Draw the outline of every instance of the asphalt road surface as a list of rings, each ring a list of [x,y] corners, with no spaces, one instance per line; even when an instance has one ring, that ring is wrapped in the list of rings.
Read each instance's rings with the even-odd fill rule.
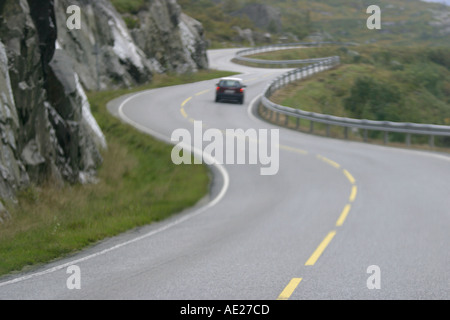
[[[279,129],[279,171],[274,175],[260,175],[261,164],[216,164],[211,167],[215,177],[210,197],[196,207],[185,211],[166,221],[135,230],[105,241],[69,258],[55,262],[28,273],[0,279],[0,299],[142,299],[187,300],[364,299],[450,299],[450,159],[444,155],[319,137],[276,127],[257,118],[253,111],[254,103],[269,81],[286,70],[250,68],[230,63],[235,49],[209,51],[211,68],[237,71],[248,86],[244,105],[214,102],[215,80],[153,90],[121,98],[110,103],[109,111],[136,127],[167,142],[175,130],[184,128],[193,134],[194,121],[202,121],[205,128],[228,129]],[[81,288],[69,289],[68,282],[81,284]],[[70,273],[72,265],[79,267],[75,273]]]

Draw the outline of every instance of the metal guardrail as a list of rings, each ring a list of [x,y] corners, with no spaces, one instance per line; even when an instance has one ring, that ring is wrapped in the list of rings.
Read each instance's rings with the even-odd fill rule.
[[[314,133],[314,123],[321,123],[326,125],[326,135],[330,137],[330,126],[344,127],[344,137],[348,140],[348,130],[351,129],[363,130],[363,138],[366,143],[368,140],[368,131],[379,131],[384,133],[384,142],[386,145],[389,141],[389,133],[401,133],[406,135],[406,144],[411,146],[411,135],[424,135],[429,136],[429,145],[434,148],[435,142],[435,136],[441,136],[450,137],[450,126],[427,124],[367,120],[365,119],[354,119],[310,112],[279,105],[271,101],[270,98],[274,92],[292,82],[301,80],[307,78],[313,74],[334,68],[340,64],[340,57],[331,57],[316,59],[313,64],[287,72],[278,77],[269,84],[266,88],[261,99],[261,106],[260,113],[264,116],[272,118],[275,117],[275,122],[280,123],[280,114],[285,116],[284,123],[287,127],[290,117],[296,119],[296,129],[299,129],[300,123],[300,119],[309,120],[310,124],[309,132]],[[275,45],[243,50],[237,53],[239,60],[243,61],[242,54],[251,54],[255,52],[273,51],[281,48],[293,47],[294,45],[303,46],[307,43],[299,43],[297,44]],[[307,61],[305,63],[311,63],[311,59],[307,60],[296,60],[296,64],[299,61]],[[267,60],[260,60],[260,63],[268,64]],[[273,63],[280,64],[280,60]],[[308,45],[319,45],[317,43],[310,44]],[[281,64],[287,64],[285,60]],[[329,43],[319,43],[322,44],[331,44]]]
[[[302,59],[296,60],[267,60],[245,57],[251,55],[272,51],[292,49],[304,47],[319,47],[325,45],[357,45],[353,43],[331,42],[298,42],[296,43],[290,43],[270,45],[241,50],[236,53],[235,59],[239,61],[258,64],[271,65],[279,65],[283,67],[291,65],[308,64],[318,62],[325,61],[329,58]]]

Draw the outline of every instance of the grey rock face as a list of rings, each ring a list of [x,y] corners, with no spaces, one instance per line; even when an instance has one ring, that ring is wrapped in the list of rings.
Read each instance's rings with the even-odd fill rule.
[[[19,131],[19,121],[13,95],[8,69],[8,59],[4,45],[0,41],[0,198],[11,198],[19,187],[28,183],[28,177],[26,173],[25,168],[21,162],[17,162],[18,152],[17,138]]]
[[[180,7],[175,0],[149,0],[144,9],[139,12],[137,16],[139,21],[136,28],[131,30],[131,34],[136,44],[142,49],[146,56],[155,58],[164,71],[173,71],[179,73],[199,70],[208,68],[208,62],[206,52],[207,45],[204,36],[203,26],[196,20],[182,13]]]
[[[181,33],[181,39],[186,53],[187,61],[194,71],[200,69],[207,69],[209,65],[206,52],[207,50],[207,43],[204,37],[204,30],[202,24],[196,20],[187,15],[182,13],[179,25]]]
[[[1,224],[10,219],[11,219],[11,217],[7,210],[6,210],[1,202],[0,203],[0,224]]]
[[[95,177],[95,170],[101,161],[99,149],[102,145],[99,138],[91,132],[97,128],[88,120],[89,110],[83,104],[85,97],[84,92],[77,82],[77,76],[70,64],[62,60],[63,53],[55,51],[56,34],[56,24],[52,0],[43,1],[31,0],[6,0],[1,8],[0,38],[3,42],[0,46],[0,127],[1,131],[0,178],[0,198],[11,199],[19,189],[26,187],[32,183],[39,184],[45,181],[50,181],[61,185],[64,181],[77,182],[89,175]]]
[[[68,59],[77,73],[84,88],[92,90],[132,86],[150,81],[152,77],[152,72],[157,71],[159,67],[152,59],[148,58],[134,42],[123,20],[119,14],[108,0],[55,0],[55,7],[58,35],[57,47],[65,51]],[[67,8],[71,5],[77,5],[81,10],[81,29],[69,30],[65,24],[68,17]]]
[[[129,30],[122,17],[115,9],[109,0],[55,0],[56,19],[58,28],[58,40],[57,47],[65,51],[79,77],[84,88],[92,90],[133,86],[150,81],[153,73],[161,73],[167,71],[173,71],[181,73],[208,68],[208,64],[206,52],[206,42],[203,36],[203,27],[199,22],[183,14],[180,7],[175,0],[148,0],[143,9],[137,15],[138,22],[134,29]],[[71,5],[78,5],[81,9],[81,16],[82,26],[80,30],[70,30],[66,27],[67,9]]]
[[[271,31],[280,31],[282,28],[281,14],[279,10],[268,5],[255,3],[251,3],[246,5],[241,9],[233,13],[232,15],[237,16],[246,16],[254,23],[256,27],[263,29],[267,29],[270,27],[277,29]]]

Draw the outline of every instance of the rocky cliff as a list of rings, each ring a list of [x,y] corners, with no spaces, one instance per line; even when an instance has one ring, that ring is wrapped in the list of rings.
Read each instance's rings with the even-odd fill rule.
[[[86,89],[91,90],[129,86],[147,82],[152,79],[152,74],[170,71],[181,73],[208,68],[208,64],[206,52],[206,42],[203,36],[203,29],[201,24],[195,20],[183,14],[179,6],[175,0],[146,0],[140,11],[127,18],[135,20],[134,26],[127,25],[122,17],[109,0],[55,0],[55,8],[58,33],[58,39],[57,46],[64,51],[80,78],[81,83]],[[78,30],[68,30],[66,26],[67,8],[71,5],[76,5],[81,8],[81,15],[82,27]]]
[[[1,134],[0,149],[0,198],[12,199],[17,191],[32,184],[40,184],[44,182],[59,183],[68,182],[85,182],[95,177],[96,168],[101,161],[99,148],[106,145],[102,134],[92,117],[86,97],[75,72],[61,57],[55,47],[57,34],[53,0],[42,1],[34,0],[5,0],[0,7],[1,22],[0,27],[0,130]]]
[[[175,1],[148,0],[139,17],[139,27],[130,31],[121,16],[107,0],[0,0],[0,200],[13,199],[18,191],[31,185],[49,182],[59,184],[95,181],[96,170],[102,161],[100,150],[106,147],[106,141],[90,111],[90,107],[84,90],[91,90],[130,86],[151,81],[153,73],[169,70],[183,72],[208,67],[202,27],[199,23],[183,14]],[[68,30],[66,23],[69,16],[67,8],[71,5],[77,5],[81,10],[81,29]],[[0,223],[8,216],[0,202]]]
[[[206,42],[203,35],[204,31],[202,25],[197,21],[182,13],[180,7],[175,0],[156,0],[152,1],[147,1],[144,7],[137,15],[137,22],[131,30],[132,37],[136,43],[144,52],[146,56],[154,57],[164,71],[170,71],[179,73],[183,73],[208,68],[208,63],[206,55]]]

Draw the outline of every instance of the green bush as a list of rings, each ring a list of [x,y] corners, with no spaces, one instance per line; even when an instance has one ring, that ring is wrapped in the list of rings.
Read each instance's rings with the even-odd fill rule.
[[[344,99],[344,106],[347,111],[349,111],[352,117],[364,119],[372,119],[382,121],[399,121],[399,104],[401,101],[401,96],[398,88],[394,85],[385,83],[370,77],[364,76],[356,79],[354,84],[350,91],[350,96]]]

